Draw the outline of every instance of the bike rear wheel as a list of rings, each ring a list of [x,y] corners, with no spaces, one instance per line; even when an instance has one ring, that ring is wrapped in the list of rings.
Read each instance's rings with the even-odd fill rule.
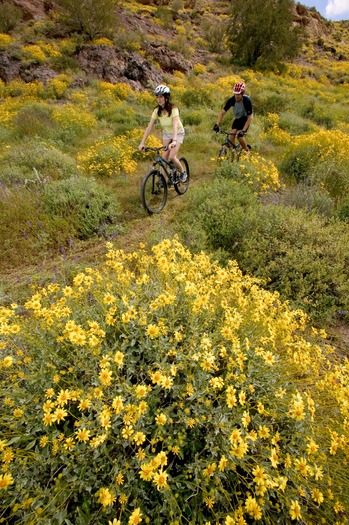
[[[142,182],[141,191],[141,197],[143,206],[149,214],[152,214],[161,212],[165,205],[167,200],[167,192],[168,190],[166,181],[164,176],[157,170],[153,170],[148,174],[145,177]]]
[[[174,188],[177,193],[177,194],[182,195],[186,192],[189,186],[190,177],[189,166],[187,160],[183,157],[182,156],[179,160],[184,168],[184,169],[186,173],[187,177],[185,182],[177,181],[179,182],[174,183]]]

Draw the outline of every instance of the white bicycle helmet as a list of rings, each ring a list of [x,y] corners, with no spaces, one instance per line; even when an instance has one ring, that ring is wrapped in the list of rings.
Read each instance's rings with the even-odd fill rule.
[[[170,88],[165,85],[158,85],[155,90],[154,92],[155,96],[164,95],[170,95]]]

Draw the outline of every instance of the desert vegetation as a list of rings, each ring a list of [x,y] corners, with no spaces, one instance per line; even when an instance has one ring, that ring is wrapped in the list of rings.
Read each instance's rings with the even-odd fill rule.
[[[321,37],[304,32],[297,57],[287,63],[267,53],[258,61],[244,61],[232,45],[229,3],[196,1],[93,3],[89,13],[79,1],[58,3],[60,7],[37,20],[22,21],[20,11],[7,2],[1,3],[0,51],[21,73],[0,83],[0,415],[0,523],[85,525],[183,524],[324,523],[343,525],[348,522],[348,345],[338,334],[347,333],[349,285],[349,109],[345,103],[348,89],[348,24],[323,22],[324,31]],[[112,82],[84,71],[79,52],[107,52],[115,48],[130,53],[138,65],[143,59],[152,75],[170,86],[173,100],[179,105],[187,136],[181,150],[191,165],[191,185],[185,196],[171,196],[161,215],[148,217],[140,204],[140,182],[152,163],[152,156],[136,151],[154,104],[153,85],[125,79]],[[235,164],[217,157],[221,137],[211,131],[219,110],[239,80],[245,81],[255,112],[248,138],[252,153]],[[162,46],[189,70],[164,71],[148,50]],[[127,31],[126,18],[144,21],[135,32]],[[160,131],[156,128],[147,145],[159,145]],[[45,71],[45,78],[26,78],[35,71]],[[110,8],[117,15],[114,19],[104,16]],[[226,130],[231,123],[228,117],[223,122]]]

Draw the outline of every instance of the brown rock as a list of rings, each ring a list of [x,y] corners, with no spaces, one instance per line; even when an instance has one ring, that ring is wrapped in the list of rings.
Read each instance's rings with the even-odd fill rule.
[[[154,85],[160,82],[163,74],[151,64],[151,62],[135,52],[128,53],[116,48],[105,45],[92,45],[90,46],[84,46],[77,56],[77,60],[82,70],[87,74],[104,80],[111,83],[124,82],[129,84],[136,89],[141,89],[145,87],[150,83]]]
[[[12,0],[12,3],[16,6],[20,8],[23,14],[23,19],[28,20],[32,19],[37,20],[42,18],[46,16],[47,12],[53,8],[54,3],[49,0]]]
[[[9,82],[17,78],[18,78],[28,83],[36,80],[44,83],[58,75],[58,73],[49,67],[42,65],[34,65],[36,64],[29,65],[22,63],[22,62],[11,57],[8,52],[0,52],[0,79],[5,82]]]

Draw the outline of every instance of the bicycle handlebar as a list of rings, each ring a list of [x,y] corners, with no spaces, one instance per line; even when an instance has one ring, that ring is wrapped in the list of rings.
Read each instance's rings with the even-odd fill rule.
[[[160,147],[144,147],[143,146],[142,151],[147,152],[152,151],[158,153],[162,150],[166,151],[169,148],[166,146],[162,146]]]
[[[238,136],[238,133],[227,132],[223,130],[220,129],[218,132],[219,133],[224,134],[228,136],[232,135],[234,136]]]

